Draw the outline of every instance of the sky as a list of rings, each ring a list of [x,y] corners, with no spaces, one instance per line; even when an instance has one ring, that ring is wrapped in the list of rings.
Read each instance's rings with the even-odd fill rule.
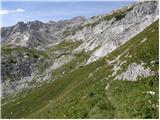
[[[59,2],[51,1],[8,1],[2,1],[1,4],[0,14],[2,22],[2,26],[11,26],[15,24],[19,21],[23,21],[26,22],[30,21],[39,20],[43,22],[47,22],[50,20],[56,21],[61,20],[70,19],[77,16],[83,16],[87,18],[97,15],[108,13],[115,9],[121,8],[122,6],[126,6],[129,4],[133,3],[133,1],[100,1],[102,2],[94,1],[74,1],[63,1]]]

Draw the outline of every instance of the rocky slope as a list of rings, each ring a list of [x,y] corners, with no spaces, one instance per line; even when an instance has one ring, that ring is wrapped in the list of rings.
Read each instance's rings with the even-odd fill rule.
[[[85,49],[86,52],[94,50],[94,51],[91,56],[87,63],[91,63],[99,58],[104,56],[111,52],[129,40],[140,32],[144,30],[147,26],[154,22],[158,17],[158,6],[157,2],[143,2],[141,3],[135,4],[131,6],[115,11],[108,15],[96,16],[94,17],[90,20],[85,23],[80,30],[73,35],[67,37],[69,38],[66,39],[80,40],[84,40],[83,44],[77,48],[77,51],[81,51],[81,50]]]
[[[51,21],[47,23],[43,23],[38,21],[25,23],[21,22],[12,27],[2,28],[2,93],[3,97],[2,102],[2,117],[5,118],[158,118],[158,47],[158,12],[159,10],[157,1],[147,1],[145,2],[139,2],[115,11],[109,14],[95,16],[87,20],[82,17],[77,17],[70,20],[55,22]]]

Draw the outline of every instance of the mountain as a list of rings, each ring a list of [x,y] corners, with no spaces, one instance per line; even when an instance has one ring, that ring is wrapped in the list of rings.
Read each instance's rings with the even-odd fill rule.
[[[158,70],[159,60],[159,25],[158,12],[159,10],[157,1],[145,1],[141,2],[137,2],[129,6],[113,11],[109,14],[94,16],[89,19],[80,16],[69,20],[57,21],[59,22],[50,21],[47,23],[43,23],[39,21],[35,21],[26,23],[20,22],[13,26],[1,29],[2,33],[2,50],[1,55],[2,83],[2,118],[149,118],[147,119],[158,118],[159,102],[159,88],[158,84],[159,74]]]
[[[48,23],[44,23],[39,21],[34,21],[25,23],[23,22],[19,22],[15,25],[11,27],[3,27],[1,31],[2,31],[1,35],[2,39],[2,44],[5,45],[16,45],[24,47],[33,48],[40,46],[45,46],[43,45],[54,43],[58,43],[62,41],[63,37],[61,34],[61,33],[66,27],[70,27],[74,25],[76,26],[77,25],[82,23],[86,20],[84,17],[80,16],[78,17],[76,17],[70,20],[58,21],[59,22],[49,21]]]

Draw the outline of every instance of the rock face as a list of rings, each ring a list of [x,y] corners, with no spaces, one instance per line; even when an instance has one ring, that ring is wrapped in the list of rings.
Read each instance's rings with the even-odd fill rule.
[[[10,27],[2,28],[1,32],[2,40],[2,59],[2,88],[3,94],[10,94],[16,92],[21,89],[31,86],[31,82],[35,80],[41,81],[42,80],[48,80],[54,70],[63,65],[70,62],[78,56],[77,54],[81,54],[82,52],[86,52],[89,56],[87,60],[83,61],[83,65],[86,65],[103,57],[110,53],[141,32],[148,26],[158,19],[158,12],[159,10],[157,1],[146,1],[142,2],[139,2],[127,7],[114,11],[110,14],[95,16],[87,20],[83,17],[79,16],[74,18],[70,20],[64,20],[56,22],[52,21],[45,23],[38,21],[29,22],[25,23],[23,22],[19,22],[15,25]],[[144,67],[140,65],[133,64],[128,66],[128,70],[117,77],[117,79],[128,80],[136,80],[140,76],[148,76],[152,75],[151,69],[144,69]],[[67,44],[63,44],[59,47],[64,49],[57,51],[52,51],[48,50],[53,47],[57,48],[59,44],[65,42],[70,42],[68,43],[77,42],[81,44],[72,50],[66,51],[71,47]],[[57,52],[58,56],[54,57],[53,56],[52,52]],[[50,56],[51,59],[46,56],[46,54]],[[142,43],[146,41],[145,38]],[[132,73],[136,70],[135,74]],[[115,69],[120,69],[116,67]]]
[[[38,76],[38,74],[42,73],[43,69],[43,68],[47,68],[49,66],[50,62],[49,58],[42,53],[44,52],[39,52],[35,50],[30,50],[23,48],[3,48],[2,51],[2,63],[1,67],[2,71],[1,74],[2,82],[2,95],[9,94],[11,94],[20,90],[24,88],[29,88],[29,84],[30,86],[32,81],[33,83],[33,78],[37,76]]]

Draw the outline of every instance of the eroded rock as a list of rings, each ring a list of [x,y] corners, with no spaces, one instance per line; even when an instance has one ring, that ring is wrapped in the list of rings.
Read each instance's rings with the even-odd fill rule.
[[[139,77],[148,77],[153,75],[153,73],[149,67],[145,68],[142,64],[131,63],[133,64],[130,64],[125,72],[123,72],[119,75],[117,75],[115,79],[120,80],[125,80],[134,81],[138,80]]]

